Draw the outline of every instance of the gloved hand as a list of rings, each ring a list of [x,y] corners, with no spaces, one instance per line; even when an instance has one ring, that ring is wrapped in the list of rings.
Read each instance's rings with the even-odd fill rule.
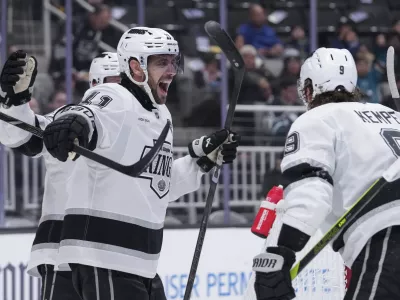
[[[35,57],[27,57],[27,54],[23,50],[18,50],[10,55],[3,67],[0,77],[0,102],[7,107],[21,105],[30,101],[35,80],[37,73],[37,61]]]
[[[269,247],[266,249],[266,253],[262,253],[256,256],[253,260],[253,269],[256,273],[254,286],[257,300],[290,300],[295,298],[295,292],[293,288],[290,274],[290,270],[296,259],[295,256],[295,252],[288,248],[281,246]]]
[[[207,136],[203,136],[200,138],[193,141],[188,145],[189,153],[193,158],[198,158],[197,163],[205,172],[209,172],[217,163],[218,155],[220,155],[221,163],[225,164],[230,163],[236,158],[237,148],[239,144],[240,138],[238,134],[231,132],[225,129],[223,129]]]
[[[44,131],[43,140],[48,152],[54,157],[63,162],[64,162],[69,158],[75,160],[80,156],[72,151],[75,143],[88,149],[90,130],[90,126],[87,120],[82,116],[78,114],[67,114],[61,116],[48,125]]]

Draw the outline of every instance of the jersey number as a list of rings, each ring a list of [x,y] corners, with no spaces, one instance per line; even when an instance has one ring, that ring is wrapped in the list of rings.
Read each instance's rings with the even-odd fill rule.
[[[112,100],[112,98],[106,95],[104,95],[100,97],[100,101],[93,102],[92,100],[100,93],[98,92],[93,92],[93,93],[86,97],[81,103],[82,104],[91,105],[95,105],[101,107],[99,108],[103,108],[107,106]]]
[[[393,153],[396,157],[400,157],[400,131],[392,129],[381,129],[381,131],[380,133],[382,137],[385,141],[386,143],[391,149]]]
[[[344,66],[340,65],[339,70],[340,68],[340,75],[343,75],[344,73]]]

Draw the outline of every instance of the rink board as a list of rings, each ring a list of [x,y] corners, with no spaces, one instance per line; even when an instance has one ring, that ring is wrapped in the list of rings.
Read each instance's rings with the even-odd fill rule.
[[[251,234],[249,228],[210,228],[207,232],[192,296],[193,299],[242,299],[251,273],[251,265],[252,257],[257,255],[265,241]],[[26,273],[26,265],[29,258],[29,252],[34,237],[34,233],[20,233],[6,234],[0,233],[0,299],[7,300],[40,300],[39,293],[39,280],[30,278]],[[164,241],[158,270],[163,282],[168,299],[183,299],[184,292],[191,261],[198,234],[198,229],[165,229],[164,234]],[[316,272],[322,272],[328,275],[330,271],[328,266],[316,264],[313,270],[309,270],[310,274]],[[324,280],[326,285],[329,286],[329,276],[325,276]],[[326,289],[325,293],[329,296],[330,290]]]

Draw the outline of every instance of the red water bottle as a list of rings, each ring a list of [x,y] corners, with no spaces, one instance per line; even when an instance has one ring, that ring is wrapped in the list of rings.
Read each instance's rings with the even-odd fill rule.
[[[282,184],[278,186],[274,186],[268,193],[265,200],[261,202],[260,208],[258,212],[251,228],[251,232],[256,235],[262,238],[267,238],[269,232],[272,227],[276,217],[276,209],[277,203],[283,199],[283,189]]]

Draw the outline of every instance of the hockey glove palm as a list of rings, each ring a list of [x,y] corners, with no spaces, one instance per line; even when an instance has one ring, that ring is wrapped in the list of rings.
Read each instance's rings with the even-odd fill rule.
[[[75,143],[79,142],[79,145],[88,148],[90,131],[90,126],[87,120],[83,116],[75,114],[68,114],[58,118],[47,126],[44,132],[43,140],[48,152],[54,157],[61,161],[65,162],[69,157],[75,160],[80,156],[72,152]]]
[[[34,56],[28,57],[26,53],[20,50],[18,50],[10,55],[3,67],[0,77],[0,103],[3,103],[7,107],[21,105],[30,101],[31,99],[33,87],[37,73],[37,61]]]
[[[266,253],[262,253],[256,256],[253,260],[253,271],[255,271],[256,276],[254,286],[257,300],[289,300],[295,298],[295,293],[293,288],[290,274],[290,270],[295,261],[295,254],[291,249],[281,246],[276,247],[269,247],[266,249]]]
[[[188,145],[189,153],[193,158],[198,158],[197,163],[205,172],[209,172],[213,168],[217,162],[218,155],[220,154],[223,164],[232,163],[236,157],[238,144],[239,146],[240,137],[238,134],[230,132],[226,129],[222,129],[207,136],[203,136],[200,138],[195,140]]]

